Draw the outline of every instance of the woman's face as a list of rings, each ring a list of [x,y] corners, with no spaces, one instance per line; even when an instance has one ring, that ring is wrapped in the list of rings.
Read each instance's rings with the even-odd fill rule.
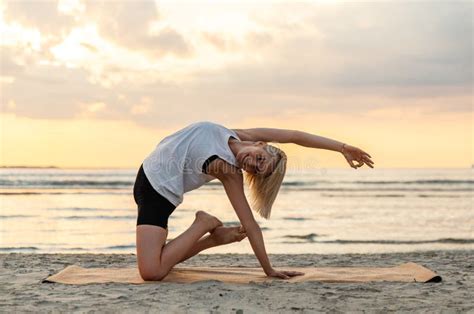
[[[236,159],[240,164],[242,168],[246,171],[254,174],[267,175],[273,170],[272,168],[275,160],[273,156],[268,153],[263,147],[268,144],[259,140],[252,145],[244,148],[237,154]]]

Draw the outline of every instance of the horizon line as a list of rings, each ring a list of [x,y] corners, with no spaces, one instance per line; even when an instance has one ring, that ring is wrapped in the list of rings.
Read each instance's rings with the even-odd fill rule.
[[[83,170],[90,169],[92,170],[97,169],[124,169],[122,170],[129,169],[135,169],[135,167],[92,167],[94,166],[86,167],[81,166],[77,167],[71,167],[49,166],[21,166],[18,165],[14,166],[0,166],[1,169],[59,169],[63,170],[72,169],[85,169]],[[452,167],[377,167],[371,168],[367,166],[363,168],[370,169],[474,169],[474,163],[470,166]],[[346,167],[308,167],[300,170],[305,170],[338,169],[354,169],[348,166]],[[287,167],[287,170],[301,169],[296,167]]]

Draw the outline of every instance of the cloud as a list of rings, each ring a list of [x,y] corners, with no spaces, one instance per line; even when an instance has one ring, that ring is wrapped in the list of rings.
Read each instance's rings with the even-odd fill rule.
[[[16,62],[15,63],[14,57],[18,58],[21,56],[11,53],[14,52],[21,52],[21,50],[12,48],[2,48],[1,55],[0,54],[1,68],[0,66],[1,71],[0,74],[3,76],[15,76],[22,72],[23,72],[24,67]]]
[[[6,0],[5,3],[4,18],[6,22],[13,23],[17,23],[27,28],[32,28],[37,29],[41,32],[43,45],[50,47],[62,41],[62,40],[77,23],[73,16],[65,14],[57,10],[59,1],[55,0],[47,0],[37,1],[33,0],[27,1]]]
[[[217,49],[221,51],[226,51],[234,49],[237,49],[240,45],[236,40],[224,34],[215,33],[207,32],[202,32],[201,35],[205,41],[209,43]]]
[[[43,33],[51,35],[52,34],[56,34],[67,33],[75,23],[73,17],[64,14],[57,9],[59,1],[55,0],[48,0],[36,1],[5,1],[5,5],[6,5],[4,14],[6,22],[16,22],[31,28],[37,28]]]
[[[134,76],[148,76],[152,75],[153,70],[136,73],[129,79],[124,80],[110,88],[94,82],[89,72],[81,68],[70,68],[64,65],[46,64],[31,64],[26,67],[19,65],[22,56],[18,54],[20,50],[14,48],[2,47],[2,74],[14,77],[13,81],[0,81],[2,96],[0,100],[0,110],[5,113],[14,113],[19,116],[41,119],[63,119],[82,118],[113,119],[129,119],[150,127],[156,127],[158,120],[160,125],[167,126],[172,125],[177,122],[184,111],[189,110],[188,118],[192,119],[193,112],[192,108],[196,106],[195,94],[190,97],[182,94],[182,89],[177,85],[154,80],[150,80],[145,83],[138,83],[134,80]],[[211,110],[214,103],[209,103],[200,114],[205,115],[207,110]],[[119,75],[123,69],[117,68],[113,70]]]
[[[80,42],[80,45],[86,48],[90,51],[95,53],[99,52],[98,51],[97,47],[94,46],[90,44],[82,42],[81,44]]]
[[[399,88],[417,86],[451,86],[462,85],[466,87],[472,85],[473,46],[472,3],[399,3],[395,2],[383,3],[362,3],[358,2],[335,6],[305,8],[306,13],[299,28],[294,31],[288,30],[283,34],[284,38],[279,45],[273,47],[275,53],[266,64],[270,67],[265,70],[260,64],[249,75],[248,85],[255,86],[255,80],[266,83],[277,90],[291,89],[295,86],[307,85],[340,88]],[[289,20],[295,12],[286,5],[282,7],[277,6],[274,18],[259,22],[270,29],[276,24],[276,31],[281,31],[279,20]],[[242,72],[248,72],[253,65],[245,65],[242,71],[235,66],[238,78]],[[233,77],[233,73],[227,72],[227,76]]]
[[[192,47],[177,31],[170,27],[162,27],[157,30],[152,30],[152,23],[159,20],[158,10],[154,1],[107,1],[91,0],[85,1],[83,10],[75,12],[72,14],[59,10],[60,1],[44,0],[40,1],[7,1],[4,13],[5,21],[9,23],[18,23],[27,28],[38,29],[42,35],[42,41],[46,51],[53,46],[59,44],[70,32],[74,27],[78,27],[87,23],[92,23],[96,24],[100,34],[105,39],[131,50],[139,50],[153,58],[162,57],[168,55],[173,55],[179,57],[188,57],[192,55]]]
[[[2,80],[2,110],[29,117],[48,118],[94,117],[102,119],[129,119],[148,127],[167,126],[203,119],[231,121],[243,116],[283,116],[294,111],[351,113],[374,110],[381,107],[414,106],[441,111],[471,112],[473,66],[472,55],[472,3],[363,3],[325,6],[294,4],[268,6],[266,10],[247,11],[248,25],[256,24],[255,29],[239,33],[221,30],[209,31],[208,26],[199,28],[199,23],[190,24],[193,30],[185,33],[179,26],[168,22],[166,14],[160,14],[153,1],[127,2],[88,1],[75,18],[58,12],[53,2],[49,2],[35,15],[30,12],[32,8],[25,4],[8,6],[8,21],[18,21],[30,27],[38,27],[44,36],[51,34],[60,38],[72,28],[94,22],[101,37],[123,49],[113,49],[99,41],[89,42],[82,36],[77,45],[84,48],[91,59],[67,62],[55,61],[47,46],[38,51],[22,46],[2,48],[2,75],[10,78]],[[71,51],[77,52],[73,45],[64,50],[65,56]],[[205,21],[205,17],[196,17],[196,21]]]
[[[378,86],[444,86],[463,85],[467,86],[472,84],[472,40],[473,36],[472,15],[472,3],[405,3],[401,5],[392,2],[375,5],[349,4],[337,15],[345,21],[339,25],[332,23],[318,23],[322,17],[322,13],[318,12],[314,19],[314,25],[326,36],[323,42],[329,51],[337,54],[344,59],[344,67],[332,76],[329,82],[343,87]],[[365,24],[360,21],[361,16],[366,19]]]
[[[190,56],[192,52],[192,48],[185,40],[182,35],[170,27],[164,27],[160,29],[155,33],[151,31],[152,23],[159,20],[158,9],[154,1],[104,1],[90,0],[85,3],[86,9],[86,15],[88,19],[93,21],[97,24],[100,35],[106,39],[114,42],[119,45],[131,50],[138,49],[154,57],[160,57],[170,54],[180,57],[186,57]]]
[[[237,39],[232,35],[228,35],[224,33],[214,32],[209,32],[205,31],[200,34],[203,39],[217,49],[223,52],[231,52],[237,50],[253,48],[258,48],[266,46],[272,44],[273,38],[269,33],[261,32],[250,32],[245,34],[245,38],[242,40]]]
[[[70,69],[58,66],[35,65],[27,71],[17,74],[13,83],[2,83],[2,100],[1,98],[2,111],[7,112],[13,112],[20,116],[39,118],[70,118],[74,117],[74,113],[79,111],[79,104],[90,102],[97,98],[102,98],[105,91],[87,82],[87,74],[84,70],[76,69]],[[6,105],[12,101],[17,105],[13,108]]]

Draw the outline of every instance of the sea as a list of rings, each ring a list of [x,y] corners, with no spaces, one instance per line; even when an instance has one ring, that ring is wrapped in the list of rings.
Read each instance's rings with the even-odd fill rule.
[[[267,254],[300,254],[386,253],[437,250],[472,250],[474,245],[473,168],[428,169],[398,168],[353,168],[345,169],[328,168],[314,169],[288,169],[268,220],[253,213],[263,233]],[[50,168],[0,168],[0,253],[16,252],[43,253],[136,253],[136,228],[137,208],[133,196],[133,185],[139,167],[132,169],[72,169]],[[214,180],[197,189],[184,194],[184,202],[177,207],[169,219],[168,241],[178,236],[190,226],[197,210],[203,210],[218,217],[227,227],[241,224],[220,182]],[[202,253],[253,253],[250,242],[246,239],[239,242],[211,248]]]

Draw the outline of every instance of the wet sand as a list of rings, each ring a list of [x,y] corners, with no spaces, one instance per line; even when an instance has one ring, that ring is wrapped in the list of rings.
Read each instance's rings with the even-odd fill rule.
[[[390,266],[409,261],[416,262],[438,273],[444,280],[440,283],[402,283],[392,282],[352,283],[324,283],[318,282],[290,283],[280,280],[269,283],[241,285],[226,284],[218,281],[204,281],[191,284],[165,283],[148,285],[108,284],[96,284],[77,286],[40,282],[45,278],[72,264],[88,267],[128,267],[136,264],[136,256],[132,254],[32,254],[20,253],[0,254],[0,312],[7,312],[96,312],[114,312],[127,313],[138,312],[193,313],[274,313],[300,312],[304,313],[323,312],[420,312],[424,313],[443,312],[474,312],[473,251],[438,251],[403,253],[325,255],[309,254],[287,255],[269,255],[274,268],[285,270],[283,266]],[[182,266],[245,266],[260,267],[254,255],[234,254],[206,254],[202,253],[180,264]]]

